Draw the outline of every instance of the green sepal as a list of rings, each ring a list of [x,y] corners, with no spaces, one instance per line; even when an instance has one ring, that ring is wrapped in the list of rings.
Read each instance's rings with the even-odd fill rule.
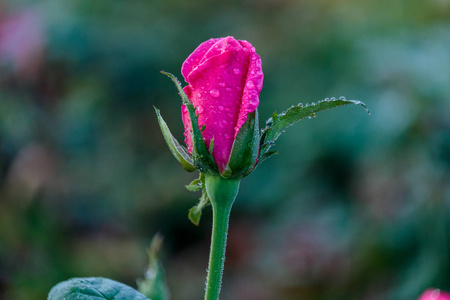
[[[260,143],[260,151],[258,159],[258,164],[276,153],[270,151],[270,148],[274,145],[277,138],[289,127],[295,123],[305,118],[311,118],[316,116],[316,113],[336,107],[352,104],[359,105],[363,107],[370,115],[370,113],[366,105],[362,101],[347,100],[343,97],[338,99],[334,98],[322,100],[318,102],[304,105],[301,103],[295,106],[290,107],[288,110],[279,115],[275,112],[272,117],[267,120],[266,126],[262,131]]]
[[[180,163],[183,167],[183,168],[189,172],[192,172],[196,170],[196,168],[193,163],[192,159],[188,152],[185,148],[181,146],[174,136],[171,133],[166,123],[160,114],[160,110],[154,107],[156,112],[159,125],[164,138],[170,150],[174,156]]]
[[[260,135],[259,130],[258,113],[257,109],[253,112],[248,114],[246,121],[241,127],[234,141],[231,152],[228,164],[227,165],[221,176],[225,178],[240,178],[249,174],[249,171],[253,169],[258,156]]]
[[[58,284],[51,289],[48,296],[48,300],[78,299],[91,300],[122,300],[126,299],[141,300],[149,300],[149,298],[132,288],[126,285],[110,279],[98,277],[90,277],[88,278],[73,278]]]
[[[177,77],[170,73],[169,72],[161,71],[161,73],[169,77],[174,83],[178,91],[178,92],[182,99],[183,104],[187,104],[186,105],[191,103],[187,96],[184,92],[181,85],[180,81],[177,78]]]
[[[189,212],[188,216],[190,220],[194,225],[199,226],[203,208],[210,204],[210,200],[207,194],[206,189],[202,189],[202,194],[200,198],[198,203],[190,209],[189,208]]]
[[[153,300],[170,300],[170,294],[166,283],[165,274],[160,258],[159,254],[161,251],[163,243],[163,237],[157,233],[153,238],[150,246],[147,251],[149,262],[148,267],[146,271],[143,279],[137,279],[138,290],[144,295],[149,298]]]
[[[175,84],[181,97],[183,102],[188,110],[191,121],[192,128],[192,132],[190,132],[192,139],[193,147],[193,151],[192,156],[194,164],[201,172],[211,174],[218,174],[218,168],[212,156],[208,150],[202,136],[202,131],[199,127],[197,114],[195,112],[195,108],[184,92],[182,88],[181,84],[177,78],[172,74],[167,72],[161,71],[161,73],[167,75]]]
[[[213,136],[210,142],[209,151],[209,152],[211,156],[213,155],[214,143],[214,136]]]

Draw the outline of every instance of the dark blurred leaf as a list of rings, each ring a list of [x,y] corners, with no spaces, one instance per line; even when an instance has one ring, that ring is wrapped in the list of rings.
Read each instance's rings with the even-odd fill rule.
[[[157,234],[153,239],[148,251],[149,263],[148,268],[145,273],[145,278],[138,281],[138,288],[140,292],[153,300],[170,300],[170,294],[167,286],[163,267],[161,262],[159,258],[159,254],[161,250],[163,243],[163,238]]]
[[[52,288],[48,296],[48,300],[76,299],[95,300],[103,299],[114,300],[148,300],[148,298],[132,288],[123,284],[109,279],[97,277],[93,278],[73,278],[67,281],[62,282]]]

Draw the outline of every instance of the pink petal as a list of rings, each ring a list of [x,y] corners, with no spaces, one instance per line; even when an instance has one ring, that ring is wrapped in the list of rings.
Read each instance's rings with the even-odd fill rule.
[[[181,72],[184,78],[188,78],[187,77],[192,70],[198,65],[200,61],[204,56],[207,51],[220,39],[214,38],[204,42],[197,47],[189,56],[182,65]]]
[[[242,96],[242,105],[240,110],[237,124],[235,128],[235,137],[239,131],[241,127],[245,122],[248,114],[254,112],[257,108],[259,104],[259,95],[262,89],[263,80],[263,76],[261,60],[260,56],[254,52],[254,47],[250,55],[250,61],[249,65],[243,93]]]

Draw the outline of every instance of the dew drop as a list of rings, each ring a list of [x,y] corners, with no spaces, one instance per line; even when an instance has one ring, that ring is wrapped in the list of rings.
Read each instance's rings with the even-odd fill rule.
[[[250,99],[250,105],[255,106],[259,105],[258,104],[258,98],[254,97]]]
[[[225,83],[223,82],[221,82],[220,84],[219,82],[219,86],[224,87],[225,87]]]
[[[204,112],[204,108],[202,106],[198,106],[196,111],[200,114]]]
[[[213,89],[210,91],[210,95],[215,98],[219,97],[220,95],[220,94],[219,90],[215,89]]]
[[[220,111],[223,111],[224,109],[224,107],[222,106],[220,106],[218,107]]]
[[[331,100],[329,98],[325,98],[325,102],[326,100],[327,102]]]
[[[238,68],[234,68],[233,73],[237,75],[241,73],[240,69]]]
[[[347,97],[342,96],[338,98],[340,99],[338,100],[344,100],[345,102],[346,98]]]
[[[254,87],[254,84],[252,80],[249,80],[246,84],[247,87],[251,89],[252,88]]]
[[[231,92],[233,90],[229,87],[227,87],[226,90],[227,92]]]
[[[336,98],[335,97],[331,97],[330,101],[336,101]]]

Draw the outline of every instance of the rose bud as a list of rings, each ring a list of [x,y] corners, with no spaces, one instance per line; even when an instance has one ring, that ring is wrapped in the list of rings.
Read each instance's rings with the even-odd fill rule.
[[[259,148],[259,130],[257,114],[257,109],[259,102],[259,94],[262,88],[263,76],[260,57],[249,42],[235,39],[231,37],[211,39],[203,43],[187,58],[182,67],[181,72],[188,85],[183,89],[195,109],[203,140],[217,167],[219,173],[224,177],[241,177],[251,170],[255,164]],[[192,122],[187,106],[182,104],[182,117],[185,128],[185,141],[189,153],[193,155],[194,150]]]

